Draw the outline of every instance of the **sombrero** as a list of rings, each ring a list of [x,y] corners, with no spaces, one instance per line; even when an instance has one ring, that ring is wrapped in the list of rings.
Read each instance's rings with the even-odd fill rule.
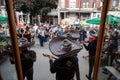
[[[80,36],[79,31],[72,30],[68,30],[68,31],[63,32],[62,37],[66,37],[70,38],[74,40],[79,39]]]
[[[98,36],[98,31],[94,29],[89,32],[89,33],[92,37],[97,38]]]
[[[34,45],[35,43],[35,41],[29,42],[28,42],[27,38],[23,37],[22,37],[18,39],[18,47],[30,47]],[[9,41],[7,42],[9,46],[12,46],[12,44],[11,40],[7,40]]]
[[[80,51],[83,47],[76,41],[74,41],[68,38],[62,37],[55,37],[54,40],[53,38],[49,44],[49,48],[52,54],[59,57],[67,57],[72,56],[80,52]]]
[[[28,42],[27,38],[23,37],[22,36],[19,40],[18,38],[18,46],[21,47],[30,47],[35,44],[33,43],[35,42]]]

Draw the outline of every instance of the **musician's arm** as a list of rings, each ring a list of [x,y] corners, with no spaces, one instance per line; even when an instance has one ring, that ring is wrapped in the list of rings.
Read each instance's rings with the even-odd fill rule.
[[[36,60],[36,55],[35,58],[33,58],[34,63]]]
[[[9,53],[9,59],[11,63],[11,64],[15,64],[15,57],[14,53],[10,52]]]
[[[50,67],[50,71],[51,73],[55,73],[56,71],[55,63],[57,58],[51,55],[45,54],[43,53],[44,58],[45,57],[48,57],[49,59]],[[52,60],[55,59],[55,61]]]
[[[75,60],[76,64],[76,69],[75,67],[76,71],[76,80],[80,80],[80,75],[79,68],[78,59],[77,56]]]
[[[88,51],[89,50],[89,46],[88,46],[85,44],[83,44],[84,48]]]
[[[32,50],[30,50],[31,57],[33,62],[35,62],[37,57],[36,54],[36,52]]]
[[[11,64],[15,64],[15,58],[13,57],[8,58],[10,59]]]
[[[84,55],[86,56],[82,56],[84,60],[85,59],[89,58],[89,55]]]
[[[35,62],[37,58],[36,53],[35,51],[35,57],[33,59],[34,63]]]
[[[49,61],[50,65],[50,71],[51,73],[55,73],[56,71],[56,65],[55,67],[56,63],[56,59],[54,62],[51,58]]]

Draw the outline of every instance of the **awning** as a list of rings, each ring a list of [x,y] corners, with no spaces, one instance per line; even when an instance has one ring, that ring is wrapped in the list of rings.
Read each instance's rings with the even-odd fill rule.
[[[93,24],[98,24],[96,25],[100,24],[100,18],[92,18],[94,19],[90,19],[86,21],[86,23]]]
[[[3,16],[0,16],[0,23],[7,23],[8,22],[8,18]]]

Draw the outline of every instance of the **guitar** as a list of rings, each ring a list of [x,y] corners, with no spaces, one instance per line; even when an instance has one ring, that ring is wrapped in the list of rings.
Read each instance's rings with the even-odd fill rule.
[[[42,53],[44,54],[41,54],[45,57],[49,57],[47,58],[51,57],[53,59],[58,59],[58,58],[52,55]]]

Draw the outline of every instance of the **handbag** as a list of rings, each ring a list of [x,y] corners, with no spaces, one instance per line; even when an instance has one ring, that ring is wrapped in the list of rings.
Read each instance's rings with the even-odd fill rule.
[[[42,36],[39,34],[38,37],[39,38]]]

